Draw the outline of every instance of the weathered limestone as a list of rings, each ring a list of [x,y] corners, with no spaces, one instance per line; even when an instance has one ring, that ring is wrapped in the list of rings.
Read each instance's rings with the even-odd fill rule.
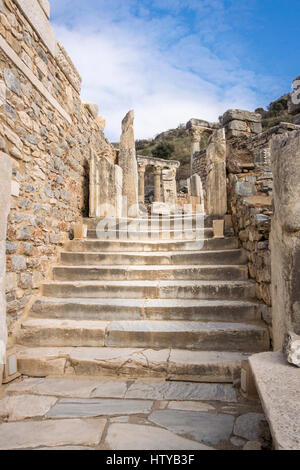
[[[145,200],[145,177],[146,165],[139,164],[138,167],[139,185],[139,203],[144,204]]]
[[[201,150],[201,141],[203,134],[211,135],[214,131],[220,127],[218,123],[210,123],[206,121],[195,119],[191,119],[187,124],[187,129],[189,130],[189,134],[191,139],[191,163],[190,167],[191,171],[191,177],[195,173],[197,173],[195,162],[195,157]]]
[[[266,417],[269,423],[270,429],[273,439],[274,448],[277,450],[300,450],[300,398],[299,375],[299,369],[288,364],[282,352],[279,351],[275,353],[264,353],[251,356],[249,359],[250,364]]]
[[[0,449],[2,450],[35,448],[43,446],[48,447],[75,445],[83,446],[98,445],[101,439],[106,424],[106,420],[97,418],[98,419],[76,419],[41,421],[36,422],[10,423],[0,425]]]
[[[222,119],[222,123],[225,129],[227,139],[230,139],[234,137],[239,137],[244,135],[249,137],[252,135],[260,134],[262,131],[262,123],[261,125],[262,118],[260,114],[247,111],[239,110],[229,110],[223,115]]]
[[[139,169],[139,202],[144,203],[145,192],[144,187],[145,182],[144,177],[146,168],[149,166],[154,168],[154,198],[153,209],[155,208],[162,214],[164,210],[168,214],[174,209],[177,202],[177,196],[176,173],[180,165],[179,161],[173,161],[138,155],[137,158]],[[163,203],[160,210],[157,203]]]
[[[129,111],[122,122],[122,133],[120,142],[119,165],[123,171],[123,188],[122,192],[123,196],[127,198],[127,204],[128,214],[123,206],[123,216],[137,217],[139,215],[138,196],[138,175],[136,154],[135,147],[134,130],[133,126],[134,120],[134,111]]]
[[[133,441],[135,450],[166,450],[214,450],[209,447],[199,443],[186,439],[166,430],[156,427],[147,425],[143,425],[115,423],[110,426],[105,443],[108,449],[119,450],[132,450],[133,445]]]
[[[300,110],[300,76],[293,81],[293,91],[289,96],[288,105],[288,109],[289,113],[295,115],[295,118],[299,118]],[[296,124],[298,123],[294,121]]]
[[[56,54],[56,40],[53,29],[49,21],[49,14],[47,10],[47,3],[43,0],[43,5],[41,6],[38,0],[16,0],[16,3],[26,16],[29,21],[37,32],[44,43],[53,56],[57,55]]]
[[[123,178],[122,169],[117,165],[111,164],[105,157],[99,158],[92,152],[90,163],[90,217],[113,217],[117,218],[122,216],[122,194]]]
[[[288,135],[278,136],[273,138],[271,145],[272,164],[274,179],[274,217],[272,222],[271,239],[272,274],[273,326],[274,350],[282,349],[285,333],[290,332],[300,335],[300,293],[299,289],[300,281],[300,204],[299,200],[300,188],[300,131],[295,131]]]
[[[5,293],[6,279],[6,241],[7,217],[10,209],[11,187],[12,164],[9,156],[1,152],[0,155],[0,387],[2,382],[3,366],[5,363],[7,334],[6,319],[6,297]]]
[[[296,335],[292,333],[288,333],[285,340],[284,345],[284,352],[289,363],[294,365],[300,367],[300,336]]]
[[[207,197],[206,206],[206,213],[215,216],[224,216],[227,212],[227,194],[226,171],[226,148],[225,129],[219,129],[213,134],[211,142],[208,147],[206,152],[208,165],[208,171],[206,187],[206,193]]]

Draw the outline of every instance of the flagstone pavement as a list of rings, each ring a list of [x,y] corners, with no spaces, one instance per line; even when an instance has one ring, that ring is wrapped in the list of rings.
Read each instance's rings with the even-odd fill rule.
[[[74,378],[52,378],[43,379],[35,378],[22,378],[3,388],[4,392],[0,400],[0,450],[30,449],[43,450],[201,450],[257,450],[270,447],[269,429],[259,402],[245,400],[231,384],[211,384],[184,382],[150,381]]]

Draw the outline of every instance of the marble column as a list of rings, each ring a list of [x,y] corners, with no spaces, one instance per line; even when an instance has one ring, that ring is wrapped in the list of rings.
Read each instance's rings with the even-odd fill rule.
[[[138,169],[139,181],[139,203],[144,204],[145,202],[145,177],[146,165],[139,165]]]
[[[154,202],[161,202],[161,178],[162,168],[160,167],[155,167],[154,174]]]

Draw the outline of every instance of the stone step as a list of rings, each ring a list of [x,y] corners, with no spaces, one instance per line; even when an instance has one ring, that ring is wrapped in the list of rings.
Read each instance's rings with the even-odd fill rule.
[[[239,241],[235,238],[220,239],[216,238],[212,239],[185,241],[178,241],[162,240],[158,242],[152,241],[143,241],[119,240],[100,240],[96,239],[76,240],[66,243],[65,247],[65,251],[86,252],[158,252],[188,251],[215,250],[231,250],[239,248]]]
[[[115,240],[115,239],[123,241],[130,240],[175,240],[193,240],[213,238],[214,234],[212,229],[197,230],[187,229],[167,230],[169,229],[162,230],[146,229],[137,227],[134,229],[126,230],[117,229],[113,231],[111,230],[106,231],[88,230],[87,235],[87,239],[111,240]]]
[[[18,344],[31,347],[105,347],[128,348],[149,348],[160,349],[169,348],[195,350],[205,350],[242,351],[260,352],[269,349],[269,337],[267,328],[258,324],[209,322],[165,321],[121,321],[105,322],[101,321],[42,319],[30,318],[22,322],[17,339]]]
[[[179,215],[163,216],[155,216],[131,219],[125,218],[105,218],[106,223],[112,226],[123,227],[127,227],[131,224],[138,224],[143,225],[147,223],[150,225],[152,223],[157,224],[161,227],[169,222],[173,226],[177,224],[193,224],[194,228],[198,224],[203,225],[208,228],[211,228],[213,224],[213,220],[218,219],[218,217],[209,216],[201,214],[177,214]],[[104,218],[83,218],[83,224],[87,225],[88,229],[93,229],[95,230],[98,225]]]
[[[53,279],[63,281],[72,281],[123,280],[220,280],[224,279],[229,280],[248,280],[248,266],[197,266],[141,266],[113,266],[57,266],[53,268]]]
[[[197,266],[202,265],[241,265],[247,263],[247,257],[243,250],[229,250],[207,251],[198,252],[190,251],[172,252],[174,251],[146,252],[139,251],[119,253],[115,251],[107,252],[80,252],[70,251],[61,253],[61,261],[63,265],[87,266],[97,266],[112,265],[116,266],[123,265],[140,266],[157,265],[161,266],[178,265],[193,265]]]
[[[208,301],[191,300],[155,299],[150,300],[118,299],[68,299],[40,297],[36,299],[31,310],[31,316],[42,317],[68,319],[105,320],[140,320],[144,319],[153,320],[175,320],[198,321],[224,321],[228,322],[251,321],[259,320],[261,317],[259,310],[259,304],[253,302],[231,301],[218,301],[214,300]]]
[[[42,295],[47,297],[74,298],[91,298],[146,299],[189,299],[212,300],[220,299],[243,300],[250,300],[254,299],[256,295],[254,282],[246,281],[78,281],[70,282],[54,281],[42,284]]]
[[[34,377],[57,376],[71,375],[97,377],[161,378],[179,380],[191,380],[200,382],[231,383],[240,377],[241,362],[249,357],[250,353],[244,353],[212,351],[194,351],[170,349],[156,350],[151,349],[83,348],[26,348],[17,346],[18,369],[22,374]]]

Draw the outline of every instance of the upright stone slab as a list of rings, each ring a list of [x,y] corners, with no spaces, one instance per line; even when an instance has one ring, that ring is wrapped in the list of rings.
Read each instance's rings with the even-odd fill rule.
[[[127,204],[128,214],[127,214],[124,206],[123,210],[123,216],[137,217],[139,213],[138,206],[138,172],[135,146],[134,131],[134,111],[130,110],[122,121],[122,133],[120,142],[119,165],[123,171],[123,197],[127,197]]]
[[[6,316],[6,303],[5,288],[6,266],[6,240],[7,218],[10,208],[11,184],[12,164],[9,156],[1,152],[0,155],[0,387],[2,382],[3,366],[5,364],[6,344],[7,339]]]
[[[206,212],[208,215],[219,216],[225,216],[227,209],[227,194],[226,171],[226,148],[225,129],[223,128],[213,132],[212,140],[207,149],[208,174],[207,176],[206,193],[207,197],[206,206]]]
[[[104,157],[100,158],[92,153],[90,165],[90,217],[121,217],[122,213],[122,186],[123,180],[122,169],[118,166],[111,163]]]
[[[274,350],[282,348],[285,334],[289,331],[299,335],[300,331],[300,213],[300,131],[295,131],[287,135],[275,136],[271,143],[271,153],[274,183],[274,217],[272,222],[271,237],[272,282],[273,326]]]

